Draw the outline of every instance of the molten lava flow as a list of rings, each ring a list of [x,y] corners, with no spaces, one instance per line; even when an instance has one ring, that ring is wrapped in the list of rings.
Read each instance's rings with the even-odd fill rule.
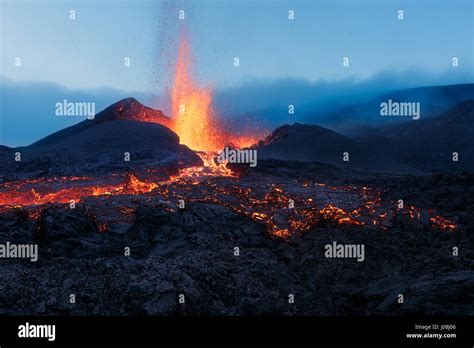
[[[190,181],[196,184],[205,179],[212,177],[237,177],[228,167],[227,169],[226,163],[217,163],[215,159],[215,155],[210,152],[196,152],[202,160],[204,165],[202,166],[197,166],[180,169],[178,175],[170,177],[170,179],[165,183],[172,183],[178,181]]]
[[[132,174],[127,174],[122,182],[114,183],[105,183],[102,181],[98,183],[88,177],[78,178],[73,177],[69,181],[66,177],[58,178],[56,183],[52,178],[26,180],[17,182],[15,186],[10,183],[0,185],[0,206],[12,206],[16,205],[20,206],[39,205],[50,203],[70,203],[71,201],[78,202],[85,197],[124,194],[141,194],[153,191],[159,185],[155,183],[142,180]],[[3,190],[6,186],[8,190]],[[65,189],[60,187],[66,186]],[[73,181],[74,185],[70,185]]]
[[[172,206],[180,199],[185,198],[187,202],[219,204],[266,225],[268,232],[272,235],[284,238],[303,233],[319,226],[335,225],[350,225],[387,231],[393,226],[409,223],[421,227],[425,226],[433,230],[452,231],[457,230],[457,225],[454,221],[440,215],[432,209],[421,209],[410,205],[403,209],[395,209],[395,202],[382,202],[380,191],[365,187],[361,188],[344,186],[339,187],[313,182],[283,182],[275,183],[272,177],[255,176],[250,180],[246,178],[235,178],[225,165],[216,163],[213,157],[207,153],[201,153],[205,165],[184,169],[176,176],[164,181],[154,177],[141,178],[132,174],[103,178],[72,177],[51,178],[24,180],[0,184],[0,213],[24,208],[35,220],[40,216],[43,205],[49,203],[65,203],[96,200],[108,203],[109,195],[111,204],[101,204],[101,210],[106,213],[111,209],[123,210],[126,206],[122,204],[115,205],[120,198],[132,195],[140,196],[140,202],[155,201]],[[130,209],[125,209],[124,215],[130,215]],[[294,208],[289,207],[290,199],[294,204]],[[130,203],[138,200],[129,198]]]

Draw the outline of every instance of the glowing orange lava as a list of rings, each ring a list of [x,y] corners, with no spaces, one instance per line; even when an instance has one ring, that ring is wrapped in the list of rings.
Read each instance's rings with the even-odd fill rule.
[[[199,88],[193,80],[191,73],[191,62],[189,46],[186,37],[182,36],[180,43],[174,83],[171,95],[172,101],[172,110],[174,121],[173,129],[179,136],[182,143],[195,150],[210,151],[218,149],[222,143],[212,116],[212,92],[210,88]]]
[[[190,46],[186,35],[182,33],[180,41],[176,66],[174,82],[171,93],[171,104],[173,117],[173,121],[171,127],[175,133],[179,135],[181,144],[186,145],[194,150],[210,152],[211,151],[216,152],[231,144],[238,147],[244,147],[249,146],[258,142],[259,136],[255,135],[249,135],[241,136],[225,131],[218,119],[212,104],[213,91],[211,87],[199,87],[192,77],[193,68],[190,50]]]

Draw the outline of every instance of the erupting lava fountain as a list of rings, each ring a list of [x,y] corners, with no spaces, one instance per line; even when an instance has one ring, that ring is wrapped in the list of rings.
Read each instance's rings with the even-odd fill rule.
[[[249,146],[258,142],[260,136],[254,135],[238,135],[225,130],[221,121],[219,121],[215,110],[212,103],[213,91],[211,87],[199,87],[193,79],[192,74],[192,65],[189,42],[185,34],[181,34],[178,53],[178,57],[175,69],[175,76],[171,94],[171,102],[173,121],[171,125],[174,132],[178,134],[181,143],[196,151],[212,152],[216,152],[222,149],[227,145],[232,145],[238,147],[244,147]]]

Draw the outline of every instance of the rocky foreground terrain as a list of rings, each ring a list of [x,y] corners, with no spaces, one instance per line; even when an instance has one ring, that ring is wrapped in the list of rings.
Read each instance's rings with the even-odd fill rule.
[[[12,208],[0,211],[0,242],[38,243],[40,247],[39,261],[0,259],[0,314],[5,315],[122,315],[137,314],[160,315],[245,315],[258,314],[303,315],[439,314],[456,315],[474,314],[474,218],[474,175],[468,172],[417,176],[380,174],[337,168],[327,164],[274,161],[261,161],[258,167],[243,178],[212,178],[199,185],[174,184],[139,195],[127,194],[84,198],[73,210],[65,204],[45,204],[39,209]],[[330,203],[351,210],[363,204],[365,198],[354,193],[366,185],[378,192],[381,201],[376,214],[393,209],[392,202],[402,198],[407,206],[414,205],[421,209],[434,209],[457,223],[454,230],[437,230],[419,219],[404,219],[396,216],[376,226],[337,223],[337,219],[318,219],[289,235],[279,236],[276,232],[286,224],[272,226],[257,214],[267,207],[261,202],[252,210],[238,209],[242,194],[236,187],[251,189],[259,198],[273,183],[291,197],[313,197],[318,210]],[[361,243],[365,245],[365,260],[325,258],[324,245],[334,243]],[[190,189],[184,210],[176,206],[176,201],[185,189]],[[296,179],[302,184],[313,183],[314,189],[302,193],[294,183]],[[289,213],[282,207],[271,219],[277,222]],[[203,199],[202,193],[211,192],[212,199]],[[397,303],[399,293],[404,295],[404,303]],[[453,247],[459,247],[459,256],[453,256]],[[348,185],[356,187],[355,191],[341,189]],[[70,294],[75,294],[75,304],[70,303]],[[294,303],[289,303],[289,294],[294,294]],[[130,256],[125,256],[124,248],[130,248]],[[243,195],[254,197],[247,190]],[[186,301],[179,302],[181,293]],[[296,207],[303,201],[297,198]],[[279,198],[266,196],[266,200]]]

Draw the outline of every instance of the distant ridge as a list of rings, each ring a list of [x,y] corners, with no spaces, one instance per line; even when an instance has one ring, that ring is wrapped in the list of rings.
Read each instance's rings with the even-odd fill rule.
[[[359,139],[371,147],[378,146],[399,160],[423,171],[444,170],[458,170],[463,169],[474,170],[474,99],[461,102],[439,116],[434,118],[430,118],[368,130]],[[453,152],[457,152],[459,156],[459,162],[452,161]]]
[[[428,86],[395,90],[388,92],[382,93],[371,99],[366,102],[355,103],[347,105],[328,113],[316,122],[346,135],[355,136],[366,127],[376,127],[393,124],[400,124],[405,123],[408,119],[402,118],[380,117],[380,103],[390,100],[401,102],[416,102],[421,104],[421,118],[426,119],[436,117],[456,106],[461,101],[474,99],[474,83],[468,83],[466,84],[460,84],[440,86]],[[304,122],[312,123],[312,117],[307,117]]]

